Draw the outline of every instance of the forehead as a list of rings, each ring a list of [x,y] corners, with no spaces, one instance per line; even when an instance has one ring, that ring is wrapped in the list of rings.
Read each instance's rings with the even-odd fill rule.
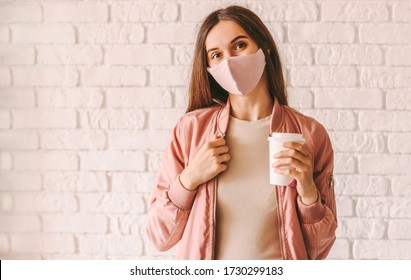
[[[230,44],[231,40],[240,35],[244,35],[248,37],[250,36],[247,33],[240,25],[233,21],[229,20],[222,20],[213,27],[209,32],[207,36],[205,41],[205,45],[206,49],[223,47],[226,45]]]

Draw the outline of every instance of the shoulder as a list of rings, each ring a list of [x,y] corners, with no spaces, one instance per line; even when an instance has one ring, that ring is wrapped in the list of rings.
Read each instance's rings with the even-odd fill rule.
[[[210,107],[198,109],[184,114],[180,119],[176,125],[175,129],[176,129],[185,135],[189,134],[193,135],[194,131],[202,130],[204,133],[204,129],[208,127],[217,114],[221,106],[216,105]]]

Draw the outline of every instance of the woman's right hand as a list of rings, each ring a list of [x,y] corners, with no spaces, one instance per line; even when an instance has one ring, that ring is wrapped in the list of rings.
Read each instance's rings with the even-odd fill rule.
[[[228,153],[228,147],[224,138],[219,138],[204,144],[200,149],[188,166],[184,169],[180,175],[180,181],[185,188],[189,190],[194,190],[200,185],[208,181],[220,173],[226,170],[227,168],[226,162],[230,160],[230,156]]]

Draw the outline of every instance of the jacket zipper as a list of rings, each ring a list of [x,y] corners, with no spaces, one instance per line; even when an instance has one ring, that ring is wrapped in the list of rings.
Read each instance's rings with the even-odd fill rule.
[[[275,186],[276,189],[277,199],[278,208],[277,206],[277,212],[279,227],[279,236],[280,250],[282,257],[283,260],[285,255],[285,253],[284,255],[282,240],[282,226],[283,226],[281,222],[281,215],[280,211],[282,211],[281,204],[282,203],[281,198],[279,194],[279,186]]]
[[[216,243],[215,239],[216,233],[216,211],[217,193],[217,178],[214,179],[215,184],[214,191],[214,195],[213,212],[213,226],[212,243],[212,247],[213,247],[211,259],[214,260],[215,258]]]

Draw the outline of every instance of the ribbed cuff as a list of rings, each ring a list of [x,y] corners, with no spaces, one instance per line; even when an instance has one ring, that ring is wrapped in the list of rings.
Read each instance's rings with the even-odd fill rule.
[[[301,196],[298,196],[297,201],[297,209],[301,222],[305,224],[315,223],[321,221],[323,218],[325,214],[325,208],[321,201],[321,199],[319,191],[317,189],[317,193],[318,195],[317,200],[314,204],[310,205],[305,205],[302,201],[302,200]]]
[[[185,210],[190,210],[193,204],[195,197],[197,193],[197,189],[192,191],[187,189],[182,185],[180,180],[178,176],[174,183],[170,186],[170,190],[168,192],[168,196],[171,201],[179,208]]]

